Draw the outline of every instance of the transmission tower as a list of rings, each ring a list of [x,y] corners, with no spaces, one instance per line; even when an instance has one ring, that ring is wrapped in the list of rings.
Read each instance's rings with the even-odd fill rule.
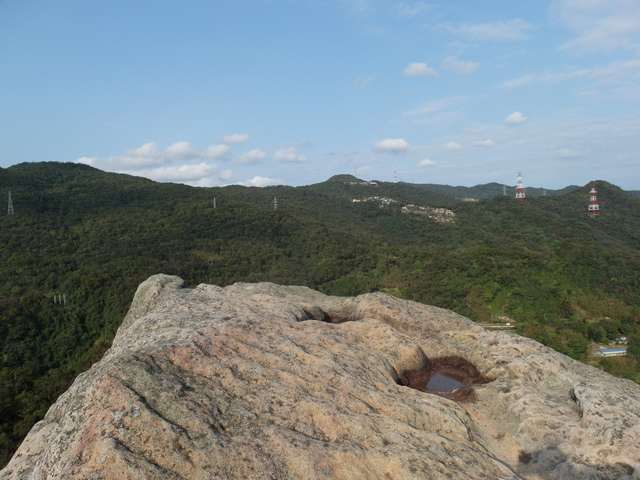
[[[61,306],[67,306],[67,299],[66,294],[54,294],[53,298],[54,304]]]
[[[8,194],[8,213],[9,215],[14,214],[14,209],[12,199],[11,191],[9,189]]]
[[[600,214],[600,210],[597,195],[596,185],[591,183],[591,189],[589,193],[590,199],[588,205],[588,214],[592,216],[596,216]]]

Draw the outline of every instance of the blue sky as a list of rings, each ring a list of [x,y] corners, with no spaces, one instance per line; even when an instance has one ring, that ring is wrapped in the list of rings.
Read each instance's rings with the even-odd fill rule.
[[[556,188],[602,178],[626,189],[640,189],[640,2],[636,0],[471,1],[315,0],[0,0],[0,166],[39,161],[81,162],[105,170],[200,186],[215,186],[236,183],[259,186],[279,184],[303,185],[321,182],[335,174],[348,173],[366,179],[470,186],[490,182],[515,184],[517,172],[522,172],[525,186]]]

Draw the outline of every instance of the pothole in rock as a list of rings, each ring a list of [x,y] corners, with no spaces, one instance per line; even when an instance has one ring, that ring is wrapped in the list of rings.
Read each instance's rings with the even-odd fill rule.
[[[350,315],[339,314],[331,312],[327,312],[317,307],[315,308],[304,309],[303,312],[306,318],[302,318],[301,321],[312,320],[322,321],[326,323],[339,324],[351,321],[355,321],[358,320]]]
[[[477,385],[491,382],[496,379],[482,375],[474,364],[460,356],[444,356],[425,360],[425,364],[421,369],[401,371],[399,376],[398,384],[428,393],[459,401],[475,401],[477,397],[473,387]],[[300,321],[315,320],[333,324],[338,324],[360,320],[350,311],[335,312],[327,312],[318,307],[305,307]]]
[[[473,401],[477,399],[473,386],[492,382],[495,378],[483,376],[471,362],[459,356],[445,356],[427,360],[426,365],[421,369],[402,372],[400,384],[428,393],[459,401]]]

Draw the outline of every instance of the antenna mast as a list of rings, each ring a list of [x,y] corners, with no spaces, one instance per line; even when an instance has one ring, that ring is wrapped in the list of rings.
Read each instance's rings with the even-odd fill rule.
[[[273,203],[274,210],[277,210],[278,204],[277,198],[275,197],[274,196]]]

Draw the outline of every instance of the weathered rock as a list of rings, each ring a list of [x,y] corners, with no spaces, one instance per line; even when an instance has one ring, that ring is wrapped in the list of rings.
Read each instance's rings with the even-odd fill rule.
[[[269,284],[238,284],[225,288],[205,285],[183,290],[180,278],[157,275],[142,284],[110,350],[103,359],[80,377],[33,429],[0,477],[4,480],[79,479],[413,479],[640,479],[640,386],[580,364],[533,341],[505,332],[490,332],[449,311],[374,293],[354,298],[328,297],[303,287],[286,287]],[[477,402],[461,403],[399,385],[404,371],[420,369],[432,358],[451,355],[463,356],[496,381],[476,387]]]

